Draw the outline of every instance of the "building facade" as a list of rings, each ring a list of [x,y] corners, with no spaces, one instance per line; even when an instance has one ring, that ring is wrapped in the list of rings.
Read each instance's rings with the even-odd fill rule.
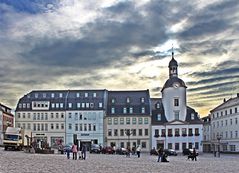
[[[203,124],[203,138],[202,142],[203,148],[203,152],[209,153],[212,152],[211,147],[211,119],[210,115],[207,116],[202,118]]]
[[[104,124],[105,124],[105,135],[106,133],[105,139],[106,145],[126,148],[128,147],[133,148],[141,145],[142,151],[149,151],[151,146],[151,142],[150,138],[151,130],[150,125],[151,127],[151,120],[150,101],[149,103],[150,98],[148,90],[141,90],[143,91],[137,90],[139,91],[109,91],[108,96],[107,111]]]
[[[213,151],[234,152],[239,152],[239,138],[238,134],[239,130],[239,126],[238,122],[239,118],[239,92],[236,97],[226,100],[224,99],[223,103],[218,106],[212,110],[210,111],[211,115],[211,127],[212,133],[211,140],[212,146],[211,146]]]
[[[81,141],[82,139],[86,139],[89,141],[93,141],[96,143],[103,141],[103,128],[104,102],[105,90],[100,91],[78,90],[45,90],[47,91],[41,90],[43,91],[33,91],[29,93],[20,99],[17,105],[16,112],[16,126],[25,129],[31,129],[33,133],[34,140],[36,140],[39,146],[41,141],[46,141],[52,147],[56,148],[61,144],[65,144],[72,143],[76,141]],[[86,128],[81,127],[83,126],[87,126]]]
[[[0,103],[0,145],[2,145],[4,136],[4,134],[6,131],[7,127],[13,127],[14,125],[14,116],[11,112],[11,108],[7,107],[7,106]]]
[[[165,83],[161,91],[162,93],[162,98],[157,98],[151,99],[152,117],[152,147],[158,148],[161,147],[168,149],[174,149],[177,151],[182,152],[186,148],[195,148],[199,151],[202,151],[201,140],[202,142],[202,130],[203,126],[198,114],[193,108],[187,106],[187,102],[186,95],[187,88],[183,80],[178,77],[178,66],[177,62],[174,58],[174,54],[172,51],[172,58],[168,65],[169,71],[169,79]]]

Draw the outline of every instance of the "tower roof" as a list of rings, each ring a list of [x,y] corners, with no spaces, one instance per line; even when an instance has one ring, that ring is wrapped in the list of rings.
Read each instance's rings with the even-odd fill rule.
[[[174,66],[178,67],[178,63],[177,62],[172,55],[172,58],[170,62],[169,61],[169,66],[167,67],[173,67]],[[172,54],[173,56],[173,53]]]

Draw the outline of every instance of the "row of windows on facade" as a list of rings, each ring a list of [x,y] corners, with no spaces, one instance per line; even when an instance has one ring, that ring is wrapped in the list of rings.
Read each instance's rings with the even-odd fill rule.
[[[175,128],[174,131],[174,136],[180,136],[180,129],[181,131],[181,135],[184,136],[193,136],[193,135],[197,136],[201,135],[199,133],[199,128],[195,128],[194,131],[194,135],[193,132],[193,128],[189,128],[187,132],[187,128],[181,128],[183,129]],[[165,137],[166,135],[169,136],[173,136],[173,129],[167,129],[167,135],[166,133],[166,129],[161,129],[161,134],[161,137]],[[154,132],[155,136],[154,134],[155,137],[159,137],[160,135],[159,136],[160,132],[159,134],[160,130],[159,129],[155,129],[155,134]]]
[[[124,107],[122,111],[124,114],[130,113],[130,114],[134,113],[133,108],[134,107],[128,107],[130,108]],[[111,110],[111,114],[115,114],[116,110],[116,108],[112,107]],[[145,113],[145,107],[141,107],[141,113]]]
[[[57,124],[50,123],[52,124],[42,124],[44,123],[40,124],[40,123],[36,124],[34,123],[32,128],[30,123],[27,123],[27,127],[25,123],[17,123],[17,127],[19,128],[28,129],[30,130],[31,129],[34,131],[48,131],[48,127],[49,125],[51,130],[52,130],[56,129],[54,130],[60,130],[58,129],[64,130],[64,126],[63,122],[62,124],[55,123]],[[96,124],[75,124],[74,129],[76,131],[96,131]],[[71,130],[73,129],[71,122],[69,125],[68,123],[68,129]]]
[[[96,113],[94,112],[91,114],[83,116],[81,113],[75,112],[74,119],[75,120],[96,120]],[[32,114],[33,116],[33,120],[48,120],[48,113],[34,113]],[[50,118],[53,119],[60,119],[58,118],[64,119],[64,113],[57,113],[53,114],[55,113],[50,113]],[[26,113],[18,113],[17,116],[18,114],[18,119],[22,117],[24,120],[26,117]],[[27,118],[30,119],[31,119],[31,113],[27,113]],[[72,119],[72,113],[68,113],[68,118],[71,119]]]
[[[76,104],[76,108],[95,108],[95,107],[94,103],[75,103]],[[49,108],[49,103],[39,102],[33,102],[33,108]],[[64,108],[64,103],[51,103],[51,108],[54,109],[61,108],[59,109],[64,109],[65,107]],[[30,108],[30,103],[19,103],[18,106],[20,108],[26,108],[30,109],[31,107]],[[66,108],[73,108],[73,105],[74,103],[68,103],[68,107]],[[98,104],[98,108],[102,108],[103,107],[103,103],[101,102],[99,103]]]
[[[141,145],[138,141],[137,143],[135,142],[120,142],[120,147],[125,148],[129,146],[130,148],[132,143],[133,148],[134,147],[135,147],[139,145],[140,145],[142,149],[147,148],[147,142],[143,141],[142,140]],[[110,146],[116,146],[116,143],[114,142],[110,142]]]
[[[219,118],[220,116],[224,116],[237,113],[238,111],[237,107],[235,107],[233,112],[233,108],[232,108],[228,110],[223,111],[219,111],[215,113],[213,113],[212,118],[214,119],[215,118]]]
[[[196,143],[188,142],[190,143],[183,142],[182,144],[181,142],[181,146],[182,150],[188,148],[193,149],[191,148],[199,149],[199,142],[194,142]],[[173,143],[168,143],[168,149],[180,150],[178,149],[180,149],[180,143],[174,143],[174,149],[173,147]]]
[[[116,98],[112,98],[111,101],[112,105],[113,104],[117,103],[117,99]],[[131,98],[130,97],[126,97],[126,103],[131,103]],[[143,97],[141,97],[140,100],[141,103],[145,103],[145,98]]]
[[[174,118],[175,120],[179,120],[179,115],[180,111],[174,111]],[[157,121],[162,121],[162,116],[159,112],[159,114],[157,114]],[[191,113],[191,120],[195,120],[195,114],[193,113]]]
[[[236,130],[237,131],[228,131],[222,132],[220,133],[220,137],[223,139],[229,139],[230,137],[230,139],[234,138],[238,138],[238,131]],[[216,140],[217,140],[218,135],[219,137],[219,131],[216,135],[216,133],[213,133],[213,139]],[[229,132],[230,132],[230,136],[229,137]]]
[[[34,98],[39,98],[41,94],[42,94],[43,99],[44,98],[48,98],[46,97],[48,96],[52,98],[62,98],[66,95],[62,93],[51,93],[48,95],[47,93],[35,93],[34,96]],[[91,95],[92,94],[92,98],[93,96],[94,98],[97,97],[97,93],[94,92],[94,93],[90,93],[84,92],[86,93],[81,93],[77,92],[79,93],[75,93],[75,95],[78,99],[80,97],[84,97],[86,98],[91,96]],[[28,93],[27,98],[31,98],[31,95],[29,94]]]
[[[217,128],[225,126],[228,126],[228,120],[226,119],[227,120],[223,120],[215,122],[212,123],[214,129],[215,127],[216,129],[216,124],[217,126]],[[230,121],[230,125],[236,125],[238,124],[238,118],[234,118],[234,124],[233,124],[233,120],[231,117]],[[224,123],[225,121],[225,125]]]
[[[108,136],[128,136],[129,134],[133,136],[136,136],[136,129],[131,129],[131,133],[127,134],[126,132],[125,134],[125,129],[119,129],[121,130],[115,129],[108,129]],[[143,136],[143,129],[138,129],[138,136]],[[149,135],[149,131],[148,129],[144,129],[144,136],[148,136]]]
[[[140,117],[139,118],[133,117],[134,118],[126,117],[127,118],[122,117],[120,118],[113,118],[113,122],[112,123],[112,118],[108,118],[108,125],[110,125],[115,124],[113,125],[121,124],[121,125],[125,124],[125,122],[126,120],[126,124],[130,125],[131,124],[137,124],[137,120],[138,122],[138,124],[143,124],[143,120],[144,120],[144,124],[149,124],[149,120],[148,118],[144,118]],[[132,123],[131,122],[132,120]]]
[[[223,151],[225,152],[229,150],[230,151],[236,151],[236,145],[230,145],[222,144]]]

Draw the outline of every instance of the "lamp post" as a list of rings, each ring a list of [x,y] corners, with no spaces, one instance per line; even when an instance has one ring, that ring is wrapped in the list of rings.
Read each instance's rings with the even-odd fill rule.
[[[128,143],[127,148],[130,148],[130,137],[132,133],[133,135],[133,131],[129,129],[125,129],[125,133],[128,137]]]
[[[218,157],[220,157],[220,145],[221,135],[217,135],[218,145]]]

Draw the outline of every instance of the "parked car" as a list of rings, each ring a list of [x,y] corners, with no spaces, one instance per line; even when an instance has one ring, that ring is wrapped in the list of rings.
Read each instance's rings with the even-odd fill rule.
[[[116,154],[122,155],[126,155],[127,151],[127,149],[122,147],[120,147],[116,149]]]
[[[114,152],[112,147],[110,146],[105,146],[107,147],[103,147],[101,152],[104,154],[113,154]]]
[[[96,144],[92,144],[90,149],[90,153],[100,153],[101,152],[100,145]]]
[[[166,155],[171,156],[177,156],[177,154],[175,150],[171,149],[166,149],[162,150],[164,151]]]
[[[191,155],[193,153],[193,149],[189,149],[187,148],[183,150],[183,155]],[[196,154],[198,157],[198,152],[196,150]]]

